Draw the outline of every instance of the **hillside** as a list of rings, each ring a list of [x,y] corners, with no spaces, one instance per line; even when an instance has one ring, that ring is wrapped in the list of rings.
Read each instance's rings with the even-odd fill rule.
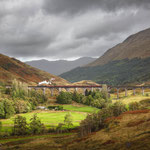
[[[55,75],[59,75],[63,73],[71,70],[77,67],[86,65],[94,61],[95,60],[97,59],[95,58],[87,57],[83,57],[76,60],[72,61],[63,60],[53,61],[43,60],[45,59],[41,60],[30,61],[24,62],[26,63],[41,70],[43,70],[47,72],[51,73]]]
[[[83,67],[79,67],[70,71],[60,75],[62,78],[66,79],[71,82],[76,82],[82,80],[91,80],[101,84],[104,83],[112,85],[136,84],[143,83],[150,84],[150,70],[149,66],[150,64],[150,29],[147,29],[136,34],[132,35],[128,38],[121,44],[119,44],[106,52],[105,54],[94,62],[90,64]]]
[[[97,132],[93,132],[93,133],[87,136],[80,138],[79,136],[78,138],[76,134],[54,134],[56,135],[51,134],[34,136],[29,137],[29,136],[14,139],[10,138],[2,140],[2,147],[3,149],[7,149],[16,150],[16,148],[20,150],[26,149],[35,150],[42,150],[40,149],[49,150],[49,149],[56,150],[110,150],[129,150],[127,149],[136,150],[149,150],[150,148],[150,112],[147,110],[140,110],[138,111],[133,111],[127,112],[118,117],[109,118],[107,121],[109,125],[108,126],[108,127]]]
[[[130,36],[122,43],[121,43],[110,49],[105,53],[104,54],[104,55],[88,65],[86,66],[92,66],[103,65],[111,61],[120,60],[126,59],[126,58],[130,59],[137,58],[145,58],[150,57],[150,28],[145,30]]]
[[[0,54],[0,82],[12,83],[10,82],[15,78],[21,81],[26,82],[30,84],[36,84],[41,81],[45,80],[49,80],[51,78],[55,78],[55,79],[54,83],[59,84],[68,84],[70,83],[61,78],[48,73],[32,67],[14,58],[11,58],[7,56]]]
[[[72,85],[86,86],[95,85],[99,86],[97,85],[100,85],[90,80],[83,80],[81,81],[72,83]]]

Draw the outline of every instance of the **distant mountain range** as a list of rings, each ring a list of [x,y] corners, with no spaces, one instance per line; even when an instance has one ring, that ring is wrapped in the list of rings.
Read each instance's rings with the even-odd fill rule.
[[[60,75],[62,78],[66,79],[71,82],[76,82],[82,80],[92,80],[98,83],[106,83],[112,85],[136,84],[142,83],[149,84],[150,82],[150,32],[150,28],[130,36],[125,41],[110,49],[102,56],[93,62],[83,67],[79,67],[70,71]]]
[[[48,80],[52,78],[55,78],[55,82],[54,80],[53,83],[58,84],[64,85],[69,84],[69,82],[59,77],[53,75],[44,71],[42,71],[33,67],[30,66],[14,58],[11,58],[2,54],[0,54],[0,82],[7,83],[7,84],[11,84],[12,80],[15,79],[28,83],[31,85],[35,85],[39,82],[44,80]]]
[[[77,67],[86,65],[94,61],[95,60],[97,59],[95,58],[87,57],[83,57],[76,60],[72,61],[63,60],[53,61],[49,61],[44,59],[40,60],[30,61],[24,62],[27,64],[37,68],[41,70],[43,70],[47,72],[51,73],[55,75],[59,75],[63,73],[71,70]]]

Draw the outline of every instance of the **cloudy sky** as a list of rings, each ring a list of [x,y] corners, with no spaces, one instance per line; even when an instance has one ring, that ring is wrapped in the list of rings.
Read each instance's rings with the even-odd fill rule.
[[[23,60],[23,61],[35,59],[43,59],[43,58],[51,60],[60,59],[74,59],[80,57],[88,56],[97,57],[101,56],[105,51],[117,44],[121,42],[130,35],[139,31],[150,27],[150,0],[0,0],[0,53]]]

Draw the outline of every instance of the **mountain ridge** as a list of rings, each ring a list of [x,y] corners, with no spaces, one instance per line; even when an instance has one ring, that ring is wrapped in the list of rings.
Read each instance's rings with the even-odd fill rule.
[[[25,62],[25,63],[41,70],[42,70],[46,71],[55,75],[59,75],[63,73],[71,70],[77,67],[86,65],[91,62],[95,60],[96,60],[96,58],[88,57],[82,57],[76,60],[71,61],[65,60],[49,61],[45,59],[40,60],[30,61]]]

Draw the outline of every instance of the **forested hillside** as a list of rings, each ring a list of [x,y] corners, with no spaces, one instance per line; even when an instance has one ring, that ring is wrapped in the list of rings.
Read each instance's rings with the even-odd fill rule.
[[[135,59],[128,60],[130,59],[119,60],[111,62],[102,66],[86,67],[79,67],[69,72],[62,74],[61,77],[71,82],[76,82],[82,80],[92,80],[98,83],[106,83],[110,85],[120,85],[132,83],[141,83],[146,82],[147,84],[150,80],[150,58],[141,59],[139,58],[135,58]]]

